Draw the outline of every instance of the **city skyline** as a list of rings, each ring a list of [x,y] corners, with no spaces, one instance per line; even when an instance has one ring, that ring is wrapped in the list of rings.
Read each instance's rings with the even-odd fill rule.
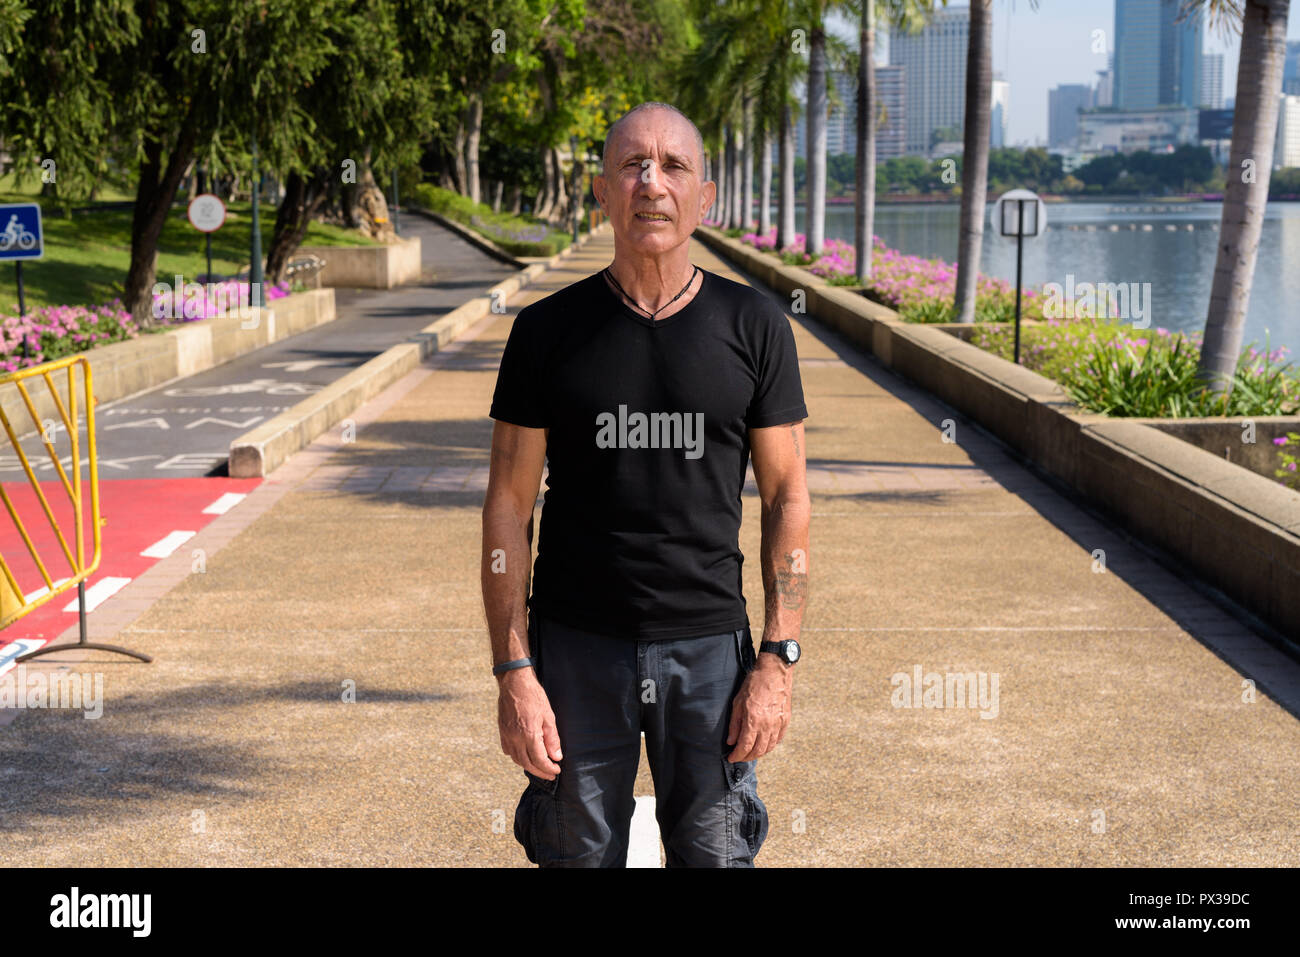
[[[1035,11],[1026,0],[994,0],[993,71],[1009,84],[1007,114],[1007,144],[1014,146],[1048,145],[1048,93],[1054,87],[1072,84],[1096,85],[1098,71],[1107,68],[1107,57],[1114,52],[1115,0],[1041,0]],[[1226,100],[1234,98],[1240,36],[1233,34],[1225,40],[1219,29],[1205,26],[1203,53],[1223,53],[1221,96]],[[832,17],[831,29],[849,43],[856,44],[856,24],[842,16]],[[877,64],[888,63],[888,28],[878,29]],[[1288,23],[1287,40],[1300,40],[1300,16],[1292,15]],[[1102,31],[1106,53],[1094,52],[1098,45],[1096,31]],[[966,7],[968,3],[951,3],[948,8]]]

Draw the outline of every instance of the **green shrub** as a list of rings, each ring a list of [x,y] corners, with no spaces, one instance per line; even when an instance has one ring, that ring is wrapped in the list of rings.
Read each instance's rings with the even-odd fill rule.
[[[469,198],[429,183],[420,183],[412,192],[412,205],[427,209],[472,229],[512,255],[550,257],[567,248],[572,242],[571,232],[553,229],[549,224],[533,219],[494,212],[490,205],[472,202]]]
[[[1110,320],[1077,319],[1022,326],[1021,365],[1059,382],[1072,400],[1087,411],[1121,417],[1196,417],[1266,415],[1289,415],[1300,409],[1300,381],[1288,363],[1278,362],[1285,349],[1261,353],[1252,346],[1243,351],[1227,394],[1206,390],[1198,374],[1200,334],[1185,335],[1158,328],[1152,333],[1134,338],[1132,328]],[[1009,360],[1013,354],[1013,326],[976,326],[971,343]]]

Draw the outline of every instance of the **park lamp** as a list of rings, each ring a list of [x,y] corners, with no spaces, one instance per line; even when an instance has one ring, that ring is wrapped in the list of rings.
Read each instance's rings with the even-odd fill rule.
[[[1013,355],[1013,362],[1019,365],[1020,357],[1022,298],[1023,240],[1040,236],[1046,227],[1046,207],[1036,194],[1026,189],[1013,189],[1000,196],[994,206],[993,217],[1001,236],[1016,239],[1015,317]]]

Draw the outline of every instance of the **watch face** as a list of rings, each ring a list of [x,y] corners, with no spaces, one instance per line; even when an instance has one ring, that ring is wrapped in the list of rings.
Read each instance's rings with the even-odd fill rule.
[[[795,640],[790,640],[785,643],[785,657],[788,662],[792,664],[799,659],[801,652],[800,647]]]

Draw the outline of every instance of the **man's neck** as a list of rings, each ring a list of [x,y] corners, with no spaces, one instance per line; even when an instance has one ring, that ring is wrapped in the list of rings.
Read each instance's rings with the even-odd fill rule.
[[[698,284],[695,280],[695,268],[685,256],[670,262],[652,259],[632,260],[620,258],[617,254],[608,269],[626,296],[632,299],[636,306],[655,312],[664,307],[676,296],[681,295],[673,305],[674,310],[687,303],[698,289]],[[683,293],[683,289],[689,282],[692,286]]]

